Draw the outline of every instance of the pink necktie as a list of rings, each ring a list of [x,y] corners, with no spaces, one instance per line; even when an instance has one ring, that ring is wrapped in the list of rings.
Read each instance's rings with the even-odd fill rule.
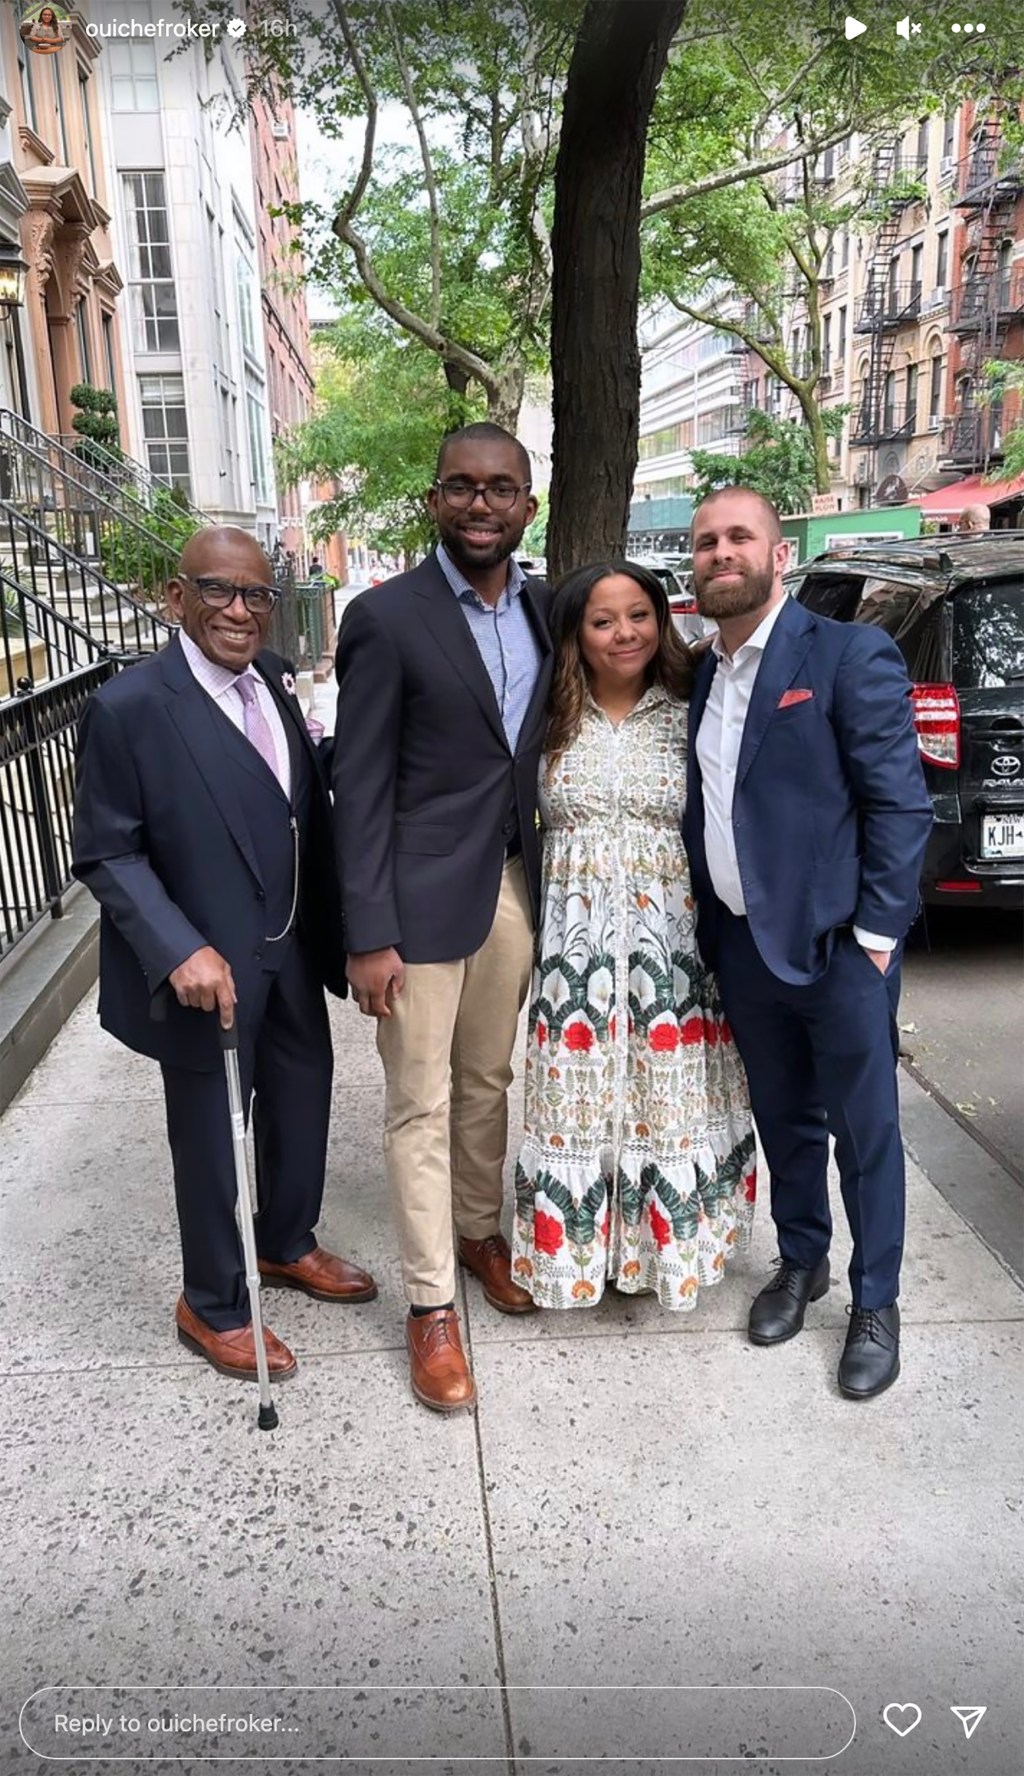
[[[280,773],[272,731],[260,705],[255,682],[251,675],[245,674],[236,679],[235,686],[243,702],[244,734],[254,746],[276,779],[280,784]]]

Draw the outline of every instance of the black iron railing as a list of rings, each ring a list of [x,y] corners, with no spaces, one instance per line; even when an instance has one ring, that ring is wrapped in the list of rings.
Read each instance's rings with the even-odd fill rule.
[[[85,439],[78,442],[88,445],[88,454],[78,454],[61,439],[41,431],[21,415],[6,409],[0,409],[0,437],[7,437],[27,451],[30,463],[46,463],[61,475],[68,476],[77,496],[84,491],[101,504],[145,528],[151,515],[149,504],[138,492],[127,476],[114,477],[109,474],[100,460],[92,460],[100,448]]]
[[[267,643],[301,671],[313,670],[334,645],[333,594],[320,579],[298,583],[287,569],[277,577],[279,597],[272,616]]]
[[[133,512],[126,503],[116,504],[90,482],[90,472],[84,465],[72,470],[53,460],[50,451],[9,430],[0,429],[0,499],[31,519],[64,548],[99,569],[109,581],[137,591],[143,597],[161,598],[165,584],[176,568],[179,549],[140,520],[152,516],[140,508]],[[19,562],[7,560],[6,565],[18,576]]]
[[[160,496],[174,492],[175,503],[204,527],[212,523],[211,518],[190,500],[176,483],[158,476],[147,466],[122,452],[116,454],[97,442],[74,433],[59,435],[57,443],[77,459],[91,465],[114,484],[130,487],[135,496],[147,507],[153,510]]]
[[[6,501],[0,500],[0,565],[5,585],[5,606],[15,607],[17,590],[29,601],[24,612],[18,611],[18,620],[33,626],[32,612],[47,606],[70,633],[77,629],[84,631],[95,658],[103,654],[138,654],[160,648],[172,633],[172,626],[156,611],[107,578],[99,568]]]
[[[0,703],[0,959],[43,918],[61,916],[64,896],[71,885],[72,831],[75,744],[78,723],[87,698],[125,662],[110,658],[81,667],[53,683],[30,688]]]

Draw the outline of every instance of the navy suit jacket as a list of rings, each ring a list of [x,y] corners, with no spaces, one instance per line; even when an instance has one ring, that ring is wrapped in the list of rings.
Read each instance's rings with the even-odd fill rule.
[[[176,967],[199,948],[209,944],[228,960],[234,976],[241,1028],[265,965],[271,918],[256,850],[225,750],[224,717],[197,682],[175,636],[164,650],[121,672],[88,701],[80,727],[77,764],[73,870],[101,904],[100,1018],[104,1027],[130,1047],[168,1064],[202,1069],[222,1066],[214,1018],[181,1006],[172,998],[162,1023],[150,1019],[151,997]],[[305,842],[300,860],[297,928],[324,984],[341,995],[346,991],[340,899],[333,862],[327,781],[296,699],[281,683],[286,662],[266,649],[254,661],[275,696],[290,741],[294,801],[298,771],[309,771]],[[267,769],[253,750],[252,769],[261,774]]]
[[[762,960],[779,979],[797,985],[818,979],[827,969],[835,929],[851,925],[900,940],[916,917],[921,866],[933,816],[920,761],[904,661],[895,644],[875,627],[840,623],[815,615],[788,598],[767,642],[754,685],[742,739],[734,792],[733,828],[749,926]],[[709,649],[698,669],[689,715],[688,772],[684,832],[698,908],[698,943],[708,966],[716,965],[721,905],[712,887],[705,850],[704,807],[696,740],[718,660]],[[778,707],[785,691],[810,689],[810,697]]]
[[[518,830],[534,917],[539,903],[540,859],[536,817],[538,776],[553,655],[545,618],[550,591],[542,581],[528,581],[520,592],[540,650],[539,673],[513,754],[508,745],[492,683],[461,606],[433,555],[414,569],[357,596],[345,611],[337,648],[338,707],[333,764],[334,814],[347,941],[354,954],[394,946],[409,964],[464,959],[482,946],[493,924],[508,839]]]

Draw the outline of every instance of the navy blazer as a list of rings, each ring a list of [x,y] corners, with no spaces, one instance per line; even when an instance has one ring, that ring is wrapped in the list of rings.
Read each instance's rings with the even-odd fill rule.
[[[733,828],[750,932],[766,965],[780,979],[795,985],[818,979],[827,969],[835,929],[854,924],[876,934],[902,939],[916,916],[921,868],[933,817],[914,729],[905,662],[895,644],[876,627],[834,622],[787,598],[767,642],[754,685],[742,739],[734,793]],[[698,942],[706,963],[716,965],[720,912],[706,863],[702,785],[696,741],[718,659],[710,648],[699,665],[690,708],[686,804],[683,827],[698,909]],[[784,692],[809,689],[811,696],[779,708]]]
[[[536,818],[538,776],[553,655],[545,618],[550,591],[542,581],[529,580],[520,592],[540,650],[539,672],[513,755],[508,744],[491,680],[457,597],[433,555],[415,568],[361,594],[350,602],[343,618],[337,649],[338,708],[333,765],[334,816],[347,941],[353,953],[396,947],[409,964],[463,959],[481,948],[493,924],[508,839],[518,829],[534,917],[539,905],[540,857]]]
[[[176,636],[163,651],[126,669],[88,701],[79,729],[72,871],[101,902],[100,1018],[104,1027],[129,1047],[168,1064],[203,1069],[221,1066],[215,1020],[170,1001],[164,1022],[150,1019],[151,997],[175,968],[199,948],[209,944],[228,960],[235,980],[241,1024],[264,967],[270,914],[256,850],[225,750],[224,717],[196,681]],[[325,986],[341,995],[346,991],[344,940],[332,847],[328,785],[297,700],[282,683],[287,664],[267,649],[254,661],[274,695],[290,740],[295,801],[296,771],[309,770],[305,842],[300,860],[298,929]],[[264,774],[267,768],[253,751],[252,770]]]

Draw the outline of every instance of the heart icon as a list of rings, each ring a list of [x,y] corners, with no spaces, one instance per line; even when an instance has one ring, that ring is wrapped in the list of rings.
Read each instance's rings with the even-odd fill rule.
[[[890,1703],[884,1708],[882,1716],[884,1723],[895,1733],[901,1737],[908,1735],[921,1723],[922,1711],[917,1704],[900,1704]]]

